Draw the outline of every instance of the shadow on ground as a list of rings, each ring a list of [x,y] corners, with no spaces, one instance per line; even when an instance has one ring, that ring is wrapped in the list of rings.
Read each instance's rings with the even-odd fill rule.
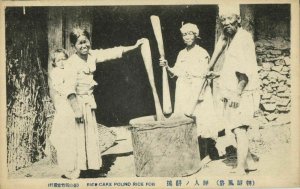
[[[134,154],[132,153],[134,152],[129,152],[125,153],[115,154],[110,154],[102,156],[102,166],[100,170],[87,170],[81,171],[80,178],[97,178],[106,177],[109,171],[111,171],[111,167],[115,165],[115,161],[116,161],[118,157],[126,157]]]

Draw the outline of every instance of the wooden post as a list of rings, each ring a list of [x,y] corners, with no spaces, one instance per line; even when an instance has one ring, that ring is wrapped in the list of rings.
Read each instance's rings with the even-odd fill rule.
[[[61,48],[63,48],[63,25],[62,12],[62,8],[52,7],[50,7],[48,13],[48,47],[49,51],[48,68],[48,81],[51,99],[52,97],[52,88],[51,81],[49,77],[49,74],[50,76],[52,70],[52,66],[50,58],[51,53],[56,49]]]
[[[52,85],[50,77],[53,68],[52,65],[51,59],[51,55],[55,49],[62,48],[63,48],[63,17],[62,13],[63,8],[51,7],[48,11],[48,47],[49,51],[48,66],[48,77],[49,93],[51,98],[54,104],[53,91]],[[49,136],[51,132],[52,124],[51,125],[48,129],[47,134],[46,150],[45,148],[46,153],[51,156],[50,157],[51,163],[56,164],[57,162],[56,154],[56,150],[54,148],[49,142]]]
[[[240,13],[242,21],[242,23],[241,24],[244,29],[248,31],[252,34],[253,37],[254,35],[255,30],[254,25],[254,5],[241,5],[240,8],[240,12],[242,13]]]

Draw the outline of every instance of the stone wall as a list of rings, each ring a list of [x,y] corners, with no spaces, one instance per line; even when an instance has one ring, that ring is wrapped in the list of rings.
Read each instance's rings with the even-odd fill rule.
[[[259,69],[259,73],[261,81],[260,87],[262,96],[261,97],[260,107],[263,116],[261,121],[265,124],[278,125],[284,124],[290,122],[290,118],[289,113],[291,109],[291,88],[290,70],[291,66],[290,55],[290,40],[286,38],[280,37],[274,37],[276,38],[261,39],[256,42],[256,50],[257,58]]]

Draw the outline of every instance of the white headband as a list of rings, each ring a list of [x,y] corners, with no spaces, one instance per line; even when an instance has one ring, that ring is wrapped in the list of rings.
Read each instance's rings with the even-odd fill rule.
[[[198,28],[195,24],[187,23],[183,25],[182,26],[180,29],[181,33],[193,32],[196,36],[197,38],[199,35],[199,30]]]
[[[219,7],[219,16],[232,14],[239,15],[240,15],[240,8],[239,4],[229,4],[231,5],[227,4],[228,5],[224,4],[220,4],[218,5]]]

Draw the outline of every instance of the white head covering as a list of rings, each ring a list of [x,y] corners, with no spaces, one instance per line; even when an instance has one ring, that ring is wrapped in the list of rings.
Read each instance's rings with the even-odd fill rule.
[[[187,23],[183,25],[182,26],[180,29],[181,33],[193,32],[197,38],[198,36],[199,38],[199,30],[197,26],[197,25],[189,23]]]
[[[239,16],[240,14],[240,8],[239,4],[235,3],[230,3],[226,4],[221,4],[217,5],[219,6],[219,16],[225,15],[234,14]]]

